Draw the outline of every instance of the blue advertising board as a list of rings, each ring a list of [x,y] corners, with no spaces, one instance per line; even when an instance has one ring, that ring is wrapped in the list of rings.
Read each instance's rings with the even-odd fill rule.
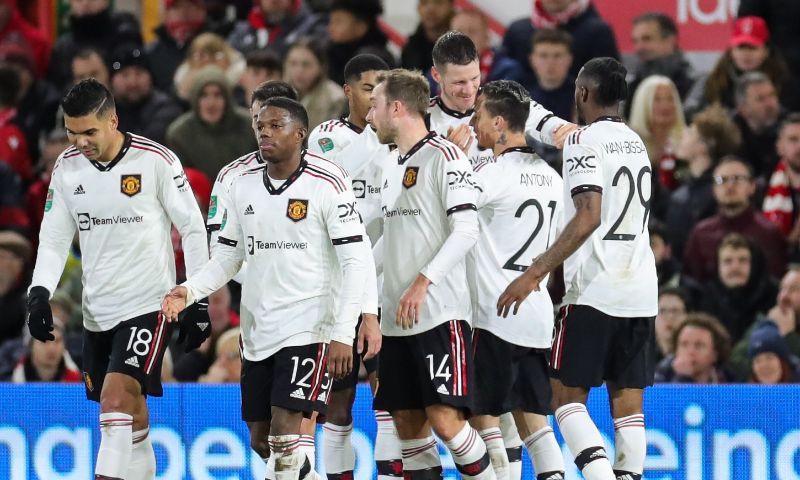
[[[648,447],[645,475],[648,480],[754,479],[800,480],[800,386],[768,386],[658,386],[648,390],[645,403]],[[92,478],[94,458],[99,445],[98,406],[85,400],[82,385],[0,385],[0,480],[86,480]],[[151,398],[151,436],[156,453],[159,480],[260,480],[264,478],[264,463],[249,447],[247,431],[239,415],[239,391],[237,385],[214,386],[188,385],[166,385],[164,398]],[[367,480],[375,476],[372,448],[376,430],[368,387],[360,384],[354,411],[353,442],[357,457],[356,478]],[[606,390],[598,389],[590,395],[589,408],[605,438],[609,452],[613,456],[613,428],[608,413]],[[452,460],[444,448],[440,449],[447,479],[457,478]],[[580,479],[566,448],[562,447],[567,460],[568,478]],[[526,480],[534,477],[526,456],[523,475]],[[317,455],[317,470],[324,472],[323,458]]]

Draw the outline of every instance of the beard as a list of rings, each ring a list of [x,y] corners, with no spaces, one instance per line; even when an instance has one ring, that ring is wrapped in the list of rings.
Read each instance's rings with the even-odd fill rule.
[[[397,129],[389,127],[381,128],[374,126],[379,142],[382,144],[394,144],[397,136]]]

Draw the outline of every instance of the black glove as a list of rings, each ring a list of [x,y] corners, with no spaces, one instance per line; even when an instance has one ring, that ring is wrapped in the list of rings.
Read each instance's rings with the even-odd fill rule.
[[[32,337],[43,342],[50,340],[56,340],[52,332],[54,328],[51,308],[49,303],[50,293],[46,288],[39,286],[31,287],[27,302],[28,315],[27,322],[30,333]]]
[[[208,314],[208,297],[200,300],[196,303],[188,307],[183,311],[179,320],[180,329],[177,343],[186,342],[184,351],[187,353],[199,347],[211,334],[211,326]]]

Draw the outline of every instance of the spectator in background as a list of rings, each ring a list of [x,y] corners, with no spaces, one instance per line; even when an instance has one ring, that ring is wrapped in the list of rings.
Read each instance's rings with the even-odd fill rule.
[[[502,43],[509,56],[523,65],[528,65],[527,60],[531,50],[531,41],[535,30],[543,28],[556,28],[566,31],[572,36],[573,42],[571,48],[573,59],[570,74],[575,77],[582,66],[592,58],[608,56],[619,59],[620,57],[613,31],[608,23],[604,21],[589,0],[533,0],[533,16],[515,21],[508,27]]]
[[[17,0],[0,0],[0,46],[13,45],[30,53],[34,66],[35,76],[40,79],[46,75],[51,46],[50,40],[37,28],[32,25],[22,16],[17,7]]]
[[[776,89],[769,77],[762,72],[755,71],[743,74],[737,79],[735,92],[736,106],[736,112],[733,118],[742,135],[742,142],[738,155],[751,163],[756,176],[765,179],[773,171],[778,161],[776,146],[779,125],[785,114],[780,105]]]
[[[724,111],[719,106],[712,106],[695,116],[691,125],[685,129],[677,148],[675,156],[689,164],[681,186],[671,194],[665,219],[674,255],[678,258],[683,259],[684,247],[690,232],[697,222],[714,214],[716,210],[716,203],[713,197],[713,182],[712,175],[713,169],[720,158],[734,153],[740,144],[740,135],[738,130]]]
[[[54,130],[45,138],[37,169],[38,175],[27,189],[24,202],[26,215],[30,222],[30,231],[34,247],[38,247],[38,235],[43,217],[46,200],[53,167],[59,155],[71,145],[63,128]]]
[[[154,86],[158,89],[165,92],[171,92],[176,71],[186,57],[189,46],[193,39],[208,28],[206,7],[203,0],[164,0],[164,22],[154,30],[156,38],[147,48],[147,54],[151,61]]]
[[[259,85],[267,81],[276,80],[282,80],[283,76],[283,66],[281,58],[277,53],[266,49],[249,52],[245,57],[246,69],[239,81],[239,87],[241,87],[243,97],[239,103],[243,106],[248,106],[252,104],[252,93]]]
[[[800,229],[798,225],[797,218],[800,213],[800,113],[791,113],[783,122],[780,128],[776,145],[780,160],[772,174],[769,180],[768,189],[763,204],[763,211],[766,218],[775,223],[788,238],[792,248],[796,248],[800,239]]]
[[[60,35],[55,42],[52,50],[48,72],[48,78],[60,91],[68,88],[72,78],[71,71],[71,63],[74,56],[80,51],[86,48],[95,48],[101,53],[101,57],[105,59],[113,48],[117,45],[125,43],[142,43],[139,22],[135,16],[127,12],[112,12],[108,0],[96,0],[92,1],[78,0],[69,0],[70,12],[68,20],[69,24],[69,31]]]
[[[105,86],[109,87],[109,70],[102,53],[98,49],[91,47],[80,49],[73,57],[70,65],[71,79],[71,84],[75,84],[82,80],[93,78]]]
[[[172,149],[181,160],[184,166],[198,169],[210,178],[215,178],[221,167],[236,158],[256,149],[256,142],[252,132],[250,115],[247,111],[236,106],[232,100],[231,87],[223,72],[215,66],[207,66],[197,73],[190,95],[191,110],[178,117],[168,128],[166,134],[166,145]]]
[[[111,90],[114,96],[119,123],[118,128],[122,131],[144,136],[158,143],[165,143],[166,128],[182,113],[181,107],[167,94],[155,89],[148,59],[141,46],[133,44],[119,46],[111,55]]]
[[[698,313],[693,313],[686,316],[686,320],[676,327],[673,336],[672,354],[663,359],[656,368],[654,383],[675,383],[720,384],[728,383],[734,379],[726,366],[731,350],[730,338],[724,327],[717,319],[706,314]]]
[[[679,286],[680,281],[680,271],[681,267],[679,262],[672,252],[672,248],[669,241],[665,227],[658,220],[651,219],[649,228],[650,245],[654,255],[658,279],[658,284],[659,288]]]
[[[674,353],[673,337],[675,329],[686,319],[687,310],[687,303],[686,296],[681,289],[674,287],[670,287],[659,290],[658,298],[658,312],[655,321],[656,350],[657,362],[669,355]]]
[[[653,169],[653,176],[666,191],[674,191],[678,185],[676,174],[676,150],[686,128],[679,92],[670,78],[660,75],[653,75],[641,81],[630,103],[629,125],[644,141]]]
[[[4,162],[14,170],[24,182],[30,182],[33,176],[32,162],[28,150],[26,138],[17,125],[13,123],[17,112],[16,107],[18,103],[20,88],[20,80],[17,70],[10,66],[0,64],[0,162]]]
[[[759,314],[763,314],[772,307],[778,289],[776,283],[765,269],[763,252],[738,233],[730,233],[722,239],[717,250],[718,276],[696,292],[700,294],[695,303],[697,309],[715,317],[725,326],[733,343],[738,342],[754,322]]]
[[[327,66],[324,48],[319,40],[309,37],[305,37],[292,44],[289,48],[284,65],[285,80],[297,91],[299,101],[307,109],[309,120],[309,132],[324,121],[339,117],[343,112],[347,102],[341,87],[327,77]]]
[[[554,113],[558,117],[569,120],[575,117],[574,102],[575,78],[569,74],[573,58],[570,48],[572,40],[569,34],[562,30],[550,29],[539,29],[534,35],[532,41],[532,50],[528,60],[534,75],[528,75],[527,80],[523,82],[532,99]]]
[[[327,48],[328,70],[328,78],[342,86],[345,82],[344,75],[344,68],[348,61],[355,56],[362,53],[369,53],[377,55],[391,66],[396,65],[396,60],[387,49],[388,38],[378,26],[378,18],[384,12],[380,0],[333,0],[331,7],[327,31],[329,40]]]
[[[206,32],[199,35],[192,41],[186,60],[180,65],[175,73],[174,84],[176,94],[180,99],[188,101],[190,92],[195,81],[196,76],[204,67],[212,65],[221,70],[225,75],[230,85],[237,85],[246,68],[246,63],[242,54],[235,50],[221,37],[215,34]]]
[[[676,88],[681,100],[685,99],[695,80],[693,70],[690,64],[678,47],[678,30],[673,20],[668,15],[658,12],[651,12],[636,17],[633,22],[632,37],[635,53],[638,61],[629,80],[629,91],[631,96],[626,107],[626,113],[630,112],[630,106],[633,95],[640,83],[650,76],[657,75],[669,78]]]
[[[0,344],[6,341],[20,336],[25,323],[26,308],[25,304],[26,298],[25,290],[28,284],[30,272],[28,263],[32,252],[30,243],[23,235],[11,230],[0,231],[0,312],[2,312],[2,321],[0,321]]]
[[[433,64],[432,57],[433,48],[436,41],[440,36],[448,31],[450,27],[451,20],[455,12],[454,7],[454,0],[418,0],[417,7],[417,12],[419,19],[419,23],[415,31],[409,36],[401,54],[401,67],[408,69],[418,70],[427,76]]]
[[[785,58],[792,79],[790,84],[794,86],[800,84],[800,36],[800,2],[781,0],[739,0],[738,17],[757,16],[763,18],[766,22],[768,29],[772,35],[772,44]],[[795,87],[787,89],[784,104],[792,111],[800,111],[800,94]]]
[[[300,0],[253,0],[253,6],[246,20],[237,23],[228,39],[232,46],[244,54],[257,49],[270,48],[282,54],[286,51],[287,46],[293,43],[303,36],[311,36],[317,38],[324,38],[327,25],[324,16],[314,13]]]
[[[26,335],[27,343],[27,350],[14,369],[11,378],[11,382],[19,384],[23,383],[42,382],[74,383],[82,382],[83,378],[79,369],[65,347],[65,330],[64,321],[53,313],[52,335],[56,338],[45,343]]]
[[[198,377],[198,382],[218,384],[227,383],[239,383],[241,378],[240,327],[235,327],[224,332],[220,337],[215,346],[213,363],[210,366],[207,373]]]
[[[685,110],[690,117],[710,104],[719,103],[730,112],[736,109],[735,90],[736,81],[744,72],[761,71],[768,76],[779,91],[783,90],[788,79],[788,71],[780,52],[769,47],[768,42],[770,34],[763,19],[751,16],[737,19],[734,24],[734,30],[727,49],[707,76],[701,77],[696,81],[684,103]]]
[[[698,282],[703,283],[711,280],[717,276],[717,248],[723,238],[730,233],[739,233],[751,242],[760,246],[766,257],[770,274],[777,278],[783,274],[786,268],[787,252],[786,241],[780,230],[751,205],[751,199],[755,191],[752,169],[748,163],[736,157],[731,156],[722,159],[714,171],[713,179],[714,183],[713,190],[718,208],[717,214],[698,223],[691,232],[685,248],[683,267],[683,273]]]
[[[23,202],[23,189],[19,176],[6,164],[0,161],[0,230],[13,230],[26,235],[33,233],[38,234],[38,228],[35,232],[30,229],[30,222],[26,215]]]
[[[475,45],[478,52],[479,64],[482,84],[491,81],[500,79],[524,82],[525,71],[519,63],[507,56],[501,48],[492,47],[490,41],[490,32],[488,20],[485,14],[481,10],[472,9],[458,11],[453,17],[450,24],[450,30],[461,32],[468,36]]]
[[[763,321],[755,326],[750,339],[747,352],[751,367],[748,382],[760,384],[783,384],[800,382],[800,358],[791,354],[785,340],[781,335],[776,325],[770,321]]]

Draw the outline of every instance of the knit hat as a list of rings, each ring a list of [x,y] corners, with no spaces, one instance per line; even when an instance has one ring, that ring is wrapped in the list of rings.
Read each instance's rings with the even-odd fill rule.
[[[22,235],[12,230],[7,230],[3,231],[0,231],[0,249],[4,249],[13,253],[25,261],[29,260],[32,253],[32,247],[30,242]]]
[[[114,49],[111,55],[110,70],[111,76],[127,67],[136,66],[149,71],[150,68],[147,56],[143,48],[135,44],[123,44]]]
[[[748,355],[751,360],[760,353],[773,353],[785,360],[789,360],[790,354],[787,344],[780,334],[777,326],[773,321],[765,320],[757,324],[752,331],[748,347]]]

